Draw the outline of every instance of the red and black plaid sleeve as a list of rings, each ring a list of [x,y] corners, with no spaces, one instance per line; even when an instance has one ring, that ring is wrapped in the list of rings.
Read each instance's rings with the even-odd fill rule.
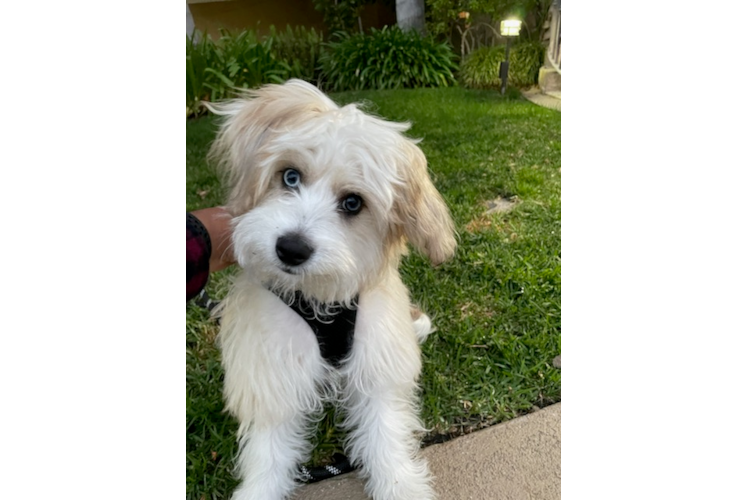
[[[210,237],[207,231],[201,222],[191,213],[187,213],[187,302],[194,297],[203,289],[207,282],[209,274],[209,261],[212,249]]]

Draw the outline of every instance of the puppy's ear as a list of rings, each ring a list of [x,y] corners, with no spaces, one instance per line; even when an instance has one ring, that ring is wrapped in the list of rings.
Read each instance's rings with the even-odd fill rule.
[[[204,103],[213,113],[223,117],[218,133],[209,153],[209,159],[216,163],[225,178],[225,184],[229,191],[226,206],[229,212],[235,215],[245,212],[254,207],[258,198],[266,189],[272,177],[271,172],[262,172],[258,165],[262,159],[258,149],[273,136],[322,112],[338,108],[336,104],[310,83],[299,80],[290,80],[282,85],[268,85],[261,88],[242,92],[239,98],[219,103]]]
[[[405,181],[395,208],[403,225],[404,232],[411,244],[428,257],[434,265],[440,264],[453,256],[456,245],[454,225],[446,204],[429,177],[426,158],[420,148],[411,141],[403,138],[404,163],[400,166],[401,174]]]

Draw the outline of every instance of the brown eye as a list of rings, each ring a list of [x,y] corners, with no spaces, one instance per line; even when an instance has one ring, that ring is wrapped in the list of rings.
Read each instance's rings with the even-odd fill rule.
[[[358,214],[361,210],[363,206],[363,201],[361,197],[354,194],[350,194],[343,199],[340,206],[342,211],[349,215],[354,215]]]

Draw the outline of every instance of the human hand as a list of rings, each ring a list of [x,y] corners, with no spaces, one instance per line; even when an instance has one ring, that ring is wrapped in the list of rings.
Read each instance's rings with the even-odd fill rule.
[[[210,272],[218,271],[227,267],[235,263],[235,259],[231,241],[232,229],[230,224],[232,217],[223,207],[211,207],[190,212],[201,221],[208,232],[211,240],[212,250],[209,263],[210,268]]]

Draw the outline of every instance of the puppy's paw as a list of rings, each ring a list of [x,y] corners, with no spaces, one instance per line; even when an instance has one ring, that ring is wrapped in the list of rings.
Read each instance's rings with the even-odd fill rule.
[[[273,477],[267,477],[264,484],[251,484],[243,483],[235,490],[229,500],[284,500],[288,499],[295,489],[295,485],[284,480],[280,482],[275,481]]]
[[[373,500],[435,500],[436,496],[431,485],[432,481],[424,462],[419,464],[402,464],[403,468],[396,474],[384,477],[372,478],[367,484],[366,490]],[[417,471],[408,465],[417,465]]]
[[[435,330],[432,325],[430,318],[415,305],[411,305],[411,317],[418,342],[422,344],[425,341],[429,334],[434,332]]]

